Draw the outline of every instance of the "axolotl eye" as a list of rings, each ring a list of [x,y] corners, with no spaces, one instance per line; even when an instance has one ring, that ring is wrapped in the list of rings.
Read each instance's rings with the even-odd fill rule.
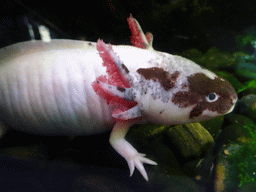
[[[206,101],[209,102],[214,102],[218,100],[219,96],[215,93],[214,92],[209,94],[206,96]]]

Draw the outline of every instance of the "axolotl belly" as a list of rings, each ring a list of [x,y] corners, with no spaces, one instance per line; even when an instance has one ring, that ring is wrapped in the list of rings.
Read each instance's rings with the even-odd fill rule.
[[[69,40],[53,40],[49,42],[37,41],[23,42],[0,49],[0,115],[3,131],[5,125],[9,125],[13,128],[27,132],[48,135],[75,135],[96,134],[112,129],[110,137],[110,143],[116,151],[126,159],[132,176],[135,166],[140,172],[147,181],[149,179],[142,163],[157,165],[154,161],[147,159],[144,154],[140,154],[132,145],[125,140],[125,136],[132,124],[149,122],[161,124],[182,124],[210,119],[231,112],[237,100],[236,92],[226,80],[203,68],[188,59],[157,51],[152,48],[152,34],[144,35],[138,23],[134,18],[130,17],[128,21],[132,34],[132,42],[135,46],[114,46],[106,45],[103,41],[93,42]]]

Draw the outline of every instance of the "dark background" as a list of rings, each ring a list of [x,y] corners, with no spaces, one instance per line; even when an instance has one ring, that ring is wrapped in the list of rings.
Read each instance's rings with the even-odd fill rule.
[[[23,32],[27,30],[22,21],[22,17],[26,16],[35,21],[40,21],[53,30],[52,38],[63,38],[82,39],[90,41],[95,41],[100,38],[109,43],[116,44],[129,44],[129,40],[130,32],[127,23],[127,19],[131,13],[140,23],[144,32],[150,31],[154,36],[154,49],[171,53],[176,52],[180,52],[190,48],[196,48],[203,52],[207,51],[209,47],[214,46],[226,51],[236,51],[238,48],[235,42],[235,35],[240,34],[247,30],[254,29],[256,18],[255,12],[256,8],[255,0],[239,1],[205,0],[110,0],[76,1],[51,1],[47,0],[41,1],[31,1],[25,0],[7,1],[5,0],[1,2],[0,22],[1,24],[0,42],[2,46],[12,43],[16,41],[29,40]],[[19,32],[17,32],[17,26],[19,26]]]

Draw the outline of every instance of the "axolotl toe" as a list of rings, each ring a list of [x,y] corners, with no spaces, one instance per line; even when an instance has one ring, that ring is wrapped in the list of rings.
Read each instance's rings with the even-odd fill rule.
[[[156,163],[137,151],[130,143],[125,140],[125,136],[132,124],[150,122],[171,125],[202,121],[226,114],[232,111],[237,100],[237,94],[231,85],[223,78],[185,58],[154,50],[152,46],[153,37],[151,33],[144,34],[138,22],[131,16],[127,19],[132,33],[131,40],[134,46],[115,46],[107,45],[99,39],[97,43],[85,41],[63,40],[51,40],[50,42],[36,41],[23,42],[0,49],[0,104],[1,132],[2,136],[5,125],[11,125],[12,128],[36,134],[53,135],[75,135],[96,134],[112,129],[110,137],[110,143],[117,152],[127,160],[131,176],[136,167],[147,181],[149,179],[142,163],[156,165]]]

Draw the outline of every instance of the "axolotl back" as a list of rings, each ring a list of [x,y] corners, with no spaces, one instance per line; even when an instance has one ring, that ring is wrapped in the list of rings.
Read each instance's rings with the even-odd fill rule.
[[[226,80],[203,68],[191,61],[182,57],[156,51],[152,47],[153,36],[149,33],[145,35],[136,20],[131,16],[128,20],[129,26],[132,32],[132,42],[135,46],[116,46],[106,45],[101,39],[96,43],[83,41],[63,40],[53,40],[49,42],[35,41],[19,43],[0,49],[0,111],[2,127],[1,131],[3,135],[4,126],[9,125],[15,129],[37,134],[56,135],[73,135],[96,134],[111,129],[110,143],[116,151],[126,159],[132,176],[135,166],[147,181],[149,179],[142,163],[157,165],[154,161],[147,159],[144,154],[140,154],[132,145],[125,140],[125,136],[132,124],[150,122],[169,125],[190,123],[210,119],[231,112],[237,100],[237,95],[234,89]]]

